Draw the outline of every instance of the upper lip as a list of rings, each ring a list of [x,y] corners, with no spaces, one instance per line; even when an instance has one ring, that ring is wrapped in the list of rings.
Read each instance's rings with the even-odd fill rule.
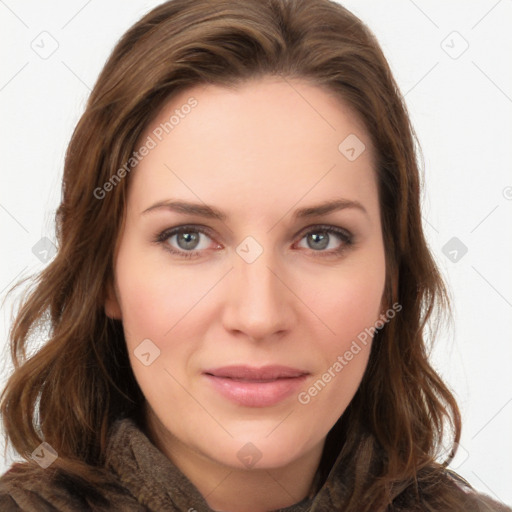
[[[309,372],[299,369],[286,366],[276,365],[269,365],[261,367],[241,366],[228,366],[205,370],[203,373],[217,377],[228,378],[239,380],[273,380],[281,378],[297,378],[308,374]]]

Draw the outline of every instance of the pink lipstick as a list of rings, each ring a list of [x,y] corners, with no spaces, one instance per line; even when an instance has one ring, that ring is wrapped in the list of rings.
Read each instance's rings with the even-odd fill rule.
[[[295,392],[301,387],[309,372],[302,370],[285,366],[274,365],[257,368],[248,366],[229,366],[205,370],[203,373],[216,391],[226,398],[240,405],[248,407],[267,407],[277,404]]]

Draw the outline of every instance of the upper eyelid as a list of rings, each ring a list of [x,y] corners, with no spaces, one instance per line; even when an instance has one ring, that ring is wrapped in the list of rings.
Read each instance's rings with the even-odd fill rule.
[[[199,232],[206,235],[211,239],[214,240],[214,236],[212,236],[213,230],[206,226],[194,224],[186,224],[167,229],[161,232],[158,237],[166,240],[182,232],[186,232],[187,230]],[[300,229],[293,237],[294,239],[302,234],[303,236],[312,231],[318,230],[319,232],[323,230],[332,230],[334,234],[342,237],[343,233],[337,233],[338,231],[345,232],[347,238],[352,239],[354,235],[351,231],[343,227],[326,224],[311,224]],[[192,251],[184,251],[187,252],[194,252]]]

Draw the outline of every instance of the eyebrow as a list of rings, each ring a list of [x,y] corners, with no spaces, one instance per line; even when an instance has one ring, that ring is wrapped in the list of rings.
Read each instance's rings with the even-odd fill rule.
[[[166,210],[184,214],[195,215],[207,218],[223,221],[227,220],[227,214],[216,208],[205,204],[171,200],[164,200],[156,203],[144,210],[141,214],[142,215],[158,210]],[[368,215],[368,212],[360,202],[353,200],[340,198],[323,202],[317,205],[301,208],[296,210],[293,215],[293,219],[301,219],[324,215],[337,211],[347,209],[356,209]]]

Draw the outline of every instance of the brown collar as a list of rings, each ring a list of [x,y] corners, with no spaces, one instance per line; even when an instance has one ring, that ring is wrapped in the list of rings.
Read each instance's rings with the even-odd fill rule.
[[[165,512],[213,512],[198,490],[188,479],[150,440],[132,418],[122,418],[113,424],[107,449],[107,457],[106,464],[107,468],[115,473],[125,488],[143,505],[151,510]],[[301,502],[275,512],[307,512],[311,507],[314,501],[307,499]]]

